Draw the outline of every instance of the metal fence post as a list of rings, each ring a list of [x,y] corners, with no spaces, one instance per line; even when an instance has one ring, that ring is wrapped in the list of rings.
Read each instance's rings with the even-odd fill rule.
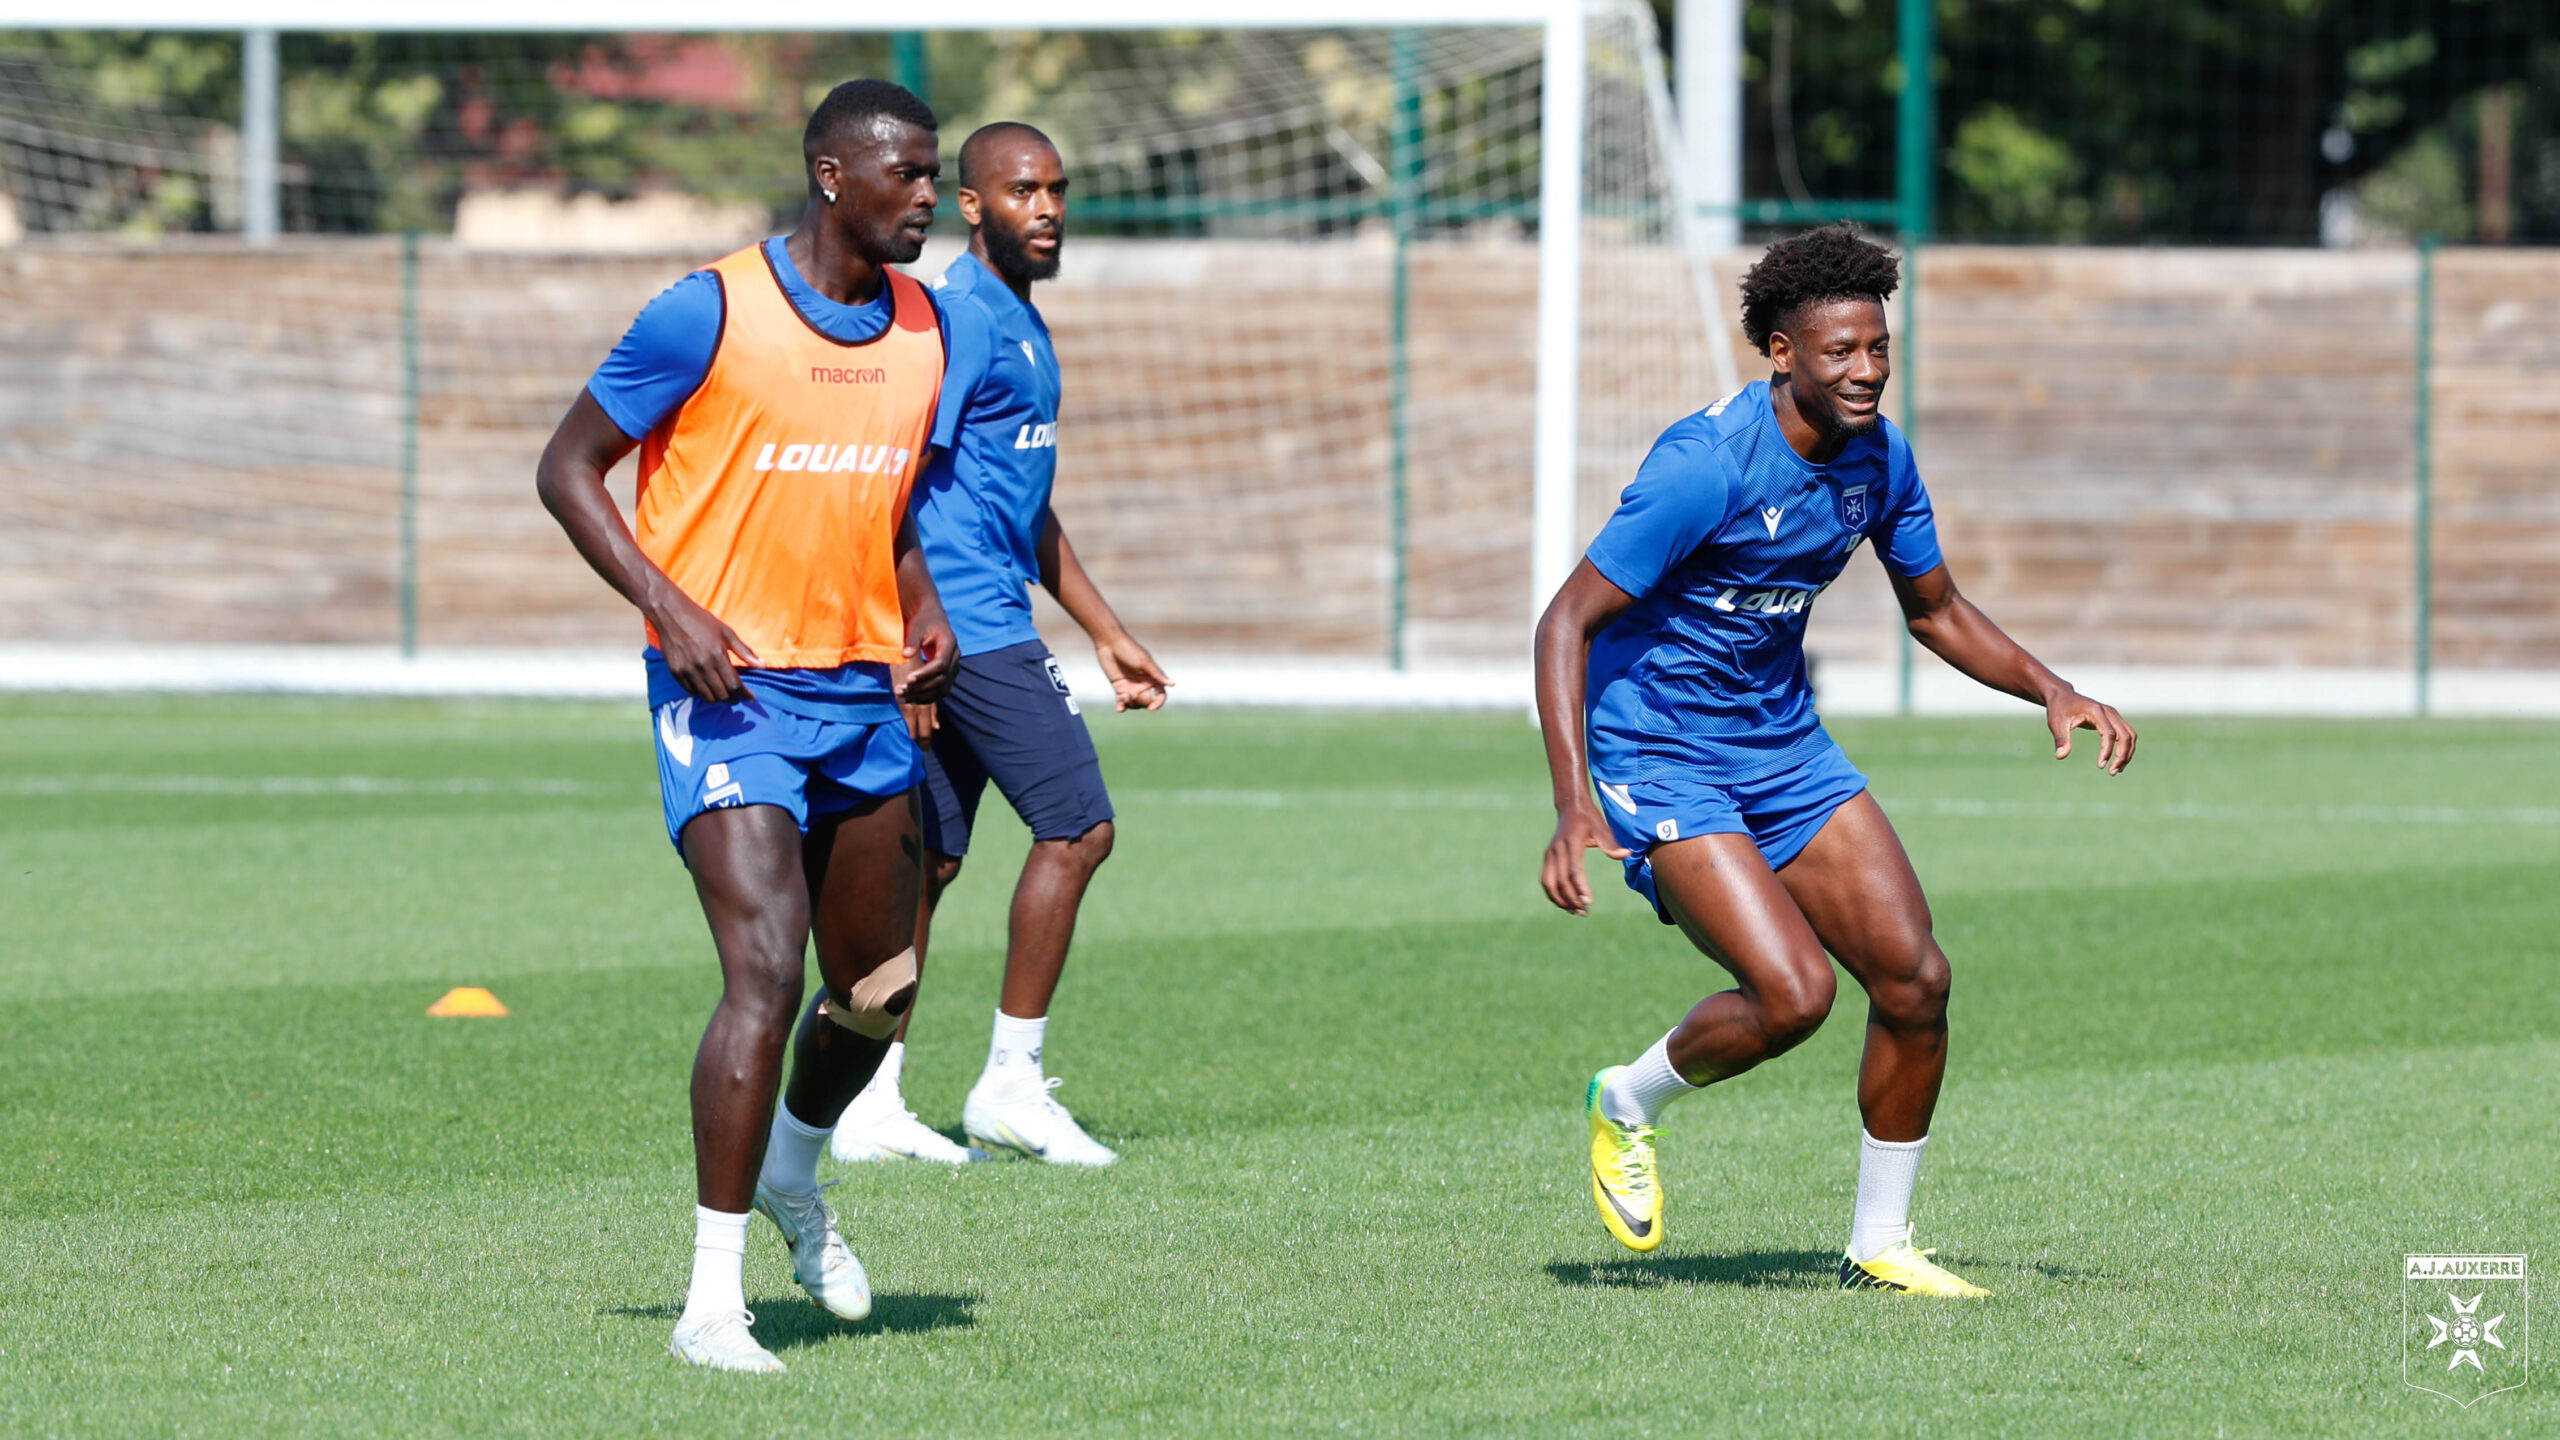
[[[400,256],[400,310],[402,401],[398,561],[401,654],[413,658],[417,650],[418,614],[418,491],[420,410],[418,233],[408,230],[402,234]]]
[[[898,31],[891,35],[891,68],[894,81],[930,104],[930,69],[924,34],[914,31]]]
[[[1934,0],[1899,0],[1898,39],[1903,81],[1898,101],[1896,194],[1903,255],[1901,333],[1893,355],[1903,386],[1902,428],[1907,442],[1915,446],[1919,426],[1918,343],[1917,322],[1921,248],[1932,228],[1934,175]],[[1915,648],[1907,626],[1898,626],[1897,713],[1907,716],[1914,712]]]
[[[249,29],[242,34],[241,146],[242,230],[252,244],[270,243],[280,231],[279,94],[279,35],[273,28]]]
[[[1390,196],[1393,237],[1389,363],[1390,458],[1389,496],[1390,520],[1388,656],[1392,669],[1405,670],[1409,660],[1406,635],[1409,617],[1409,370],[1410,246],[1418,226],[1422,165],[1421,53],[1419,32],[1409,27],[1395,30],[1392,37],[1393,118],[1390,151]]]
[[[2433,273],[2437,241],[2430,235],[2418,240],[2414,417],[2414,624],[2413,647],[2416,716],[2425,717],[2431,712],[2432,637],[2432,550],[2433,512],[2431,439],[2432,385]]]

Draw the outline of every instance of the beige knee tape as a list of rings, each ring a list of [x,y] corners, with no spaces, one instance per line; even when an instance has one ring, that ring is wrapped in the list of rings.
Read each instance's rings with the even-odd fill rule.
[[[820,1011],[835,1023],[868,1038],[879,1039],[893,1035],[912,997],[919,975],[915,951],[912,946],[879,965],[851,988],[848,1005],[840,1006],[831,996],[821,1001]]]

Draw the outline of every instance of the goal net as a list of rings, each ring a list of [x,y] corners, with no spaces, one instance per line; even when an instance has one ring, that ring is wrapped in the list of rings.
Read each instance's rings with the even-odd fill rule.
[[[287,33],[278,48],[276,237],[248,239],[239,34],[0,32],[0,638],[13,641],[621,647],[637,644],[634,619],[580,564],[530,494],[533,464],[551,428],[637,309],[688,269],[793,222],[802,200],[797,127],[818,94],[854,73],[909,76],[942,115],[946,174],[968,129],[995,118],[1030,120],[1058,139],[1074,183],[1064,274],[1036,292],[1066,369],[1057,510],[1132,629],[1174,656],[1301,657],[1420,667],[1521,664],[1532,614],[1532,504],[1538,359],[1541,31],[1528,25],[1396,29],[706,36]],[[1732,361],[1705,262],[1685,245],[1652,12],[1628,2],[1586,13],[1579,370],[1573,377],[1577,540],[1588,536],[1659,429],[1716,392]],[[947,181],[940,229],[918,272],[936,274],[962,241]]]

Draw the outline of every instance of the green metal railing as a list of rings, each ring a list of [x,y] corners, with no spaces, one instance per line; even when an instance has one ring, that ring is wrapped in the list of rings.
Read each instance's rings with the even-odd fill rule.
[[[418,521],[420,382],[418,233],[410,230],[402,235],[400,254],[400,305],[402,406],[398,554],[401,655],[413,658],[417,651],[418,614]]]
[[[2416,306],[2413,409],[2414,565],[2413,665],[2415,690],[2414,711],[2425,718],[2431,711],[2433,498],[2431,442],[2432,400],[2433,274],[2437,240],[2431,236],[2421,236],[2417,249]]]
[[[1934,0],[1901,0],[1898,13],[1898,45],[1903,80],[1897,108],[1897,197],[1903,257],[1901,342],[1893,351],[1903,384],[1902,429],[1915,454],[1919,429],[1918,312],[1921,253],[1934,225]],[[1897,713],[1907,716],[1914,712],[1915,646],[1907,626],[1898,628]]]
[[[1392,669],[1404,670],[1408,662],[1406,634],[1409,611],[1409,351],[1410,244],[1418,227],[1423,170],[1422,59],[1420,33],[1408,28],[1395,31],[1392,42],[1393,124],[1389,163],[1394,242],[1389,357],[1390,462],[1390,558],[1388,659]]]

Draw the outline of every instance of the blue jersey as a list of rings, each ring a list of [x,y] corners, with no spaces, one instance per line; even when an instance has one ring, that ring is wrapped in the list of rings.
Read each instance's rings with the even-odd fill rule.
[[[962,654],[981,654],[1037,638],[1027,587],[1040,579],[1035,548],[1048,521],[1055,471],[1055,442],[1062,383],[1048,328],[1037,312],[973,255],[963,254],[936,284],[950,354],[933,435],[934,457],[917,485],[916,530]]]
[[[1793,766],[1830,743],[1815,712],[1801,647],[1810,607],[1863,543],[1872,539],[1890,572],[1913,578],[1939,566],[1940,556],[1929,501],[1904,438],[1888,420],[1821,466],[1802,459],[1778,429],[1766,383],[1758,381],[1664,431],[1586,556],[1600,574],[1638,600],[1594,640],[1589,660],[1588,731],[1594,776],[1616,785],[1694,773],[1721,785],[1753,780]]]
[[[722,337],[727,308],[720,280],[711,270],[700,270],[682,278],[648,303],[588,383],[588,393],[619,430],[634,440],[646,436],[694,395],[707,375]],[[826,670],[759,670],[740,677],[751,691],[774,708],[821,720],[870,723],[897,715],[886,664],[857,662]],[[847,306],[829,299],[804,280],[789,255],[783,236],[765,241],[765,253],[780,286],[801,318],[820,334],[849,347],[879,339],[894,318],[894,302],[887,285],[870,304]],[[652,710],[685,694],[653,646],[643,651]]]

